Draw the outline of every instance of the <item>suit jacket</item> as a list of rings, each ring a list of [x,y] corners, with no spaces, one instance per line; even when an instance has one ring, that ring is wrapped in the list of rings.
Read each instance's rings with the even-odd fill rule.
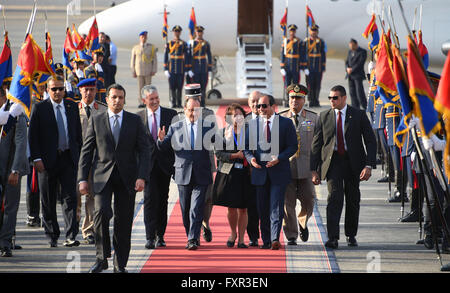
[[[347,109],[344,126],[344,135],[353,176],[359,176],[363,168],[368,165],[374,167],[376,160],[376,141],[375,136],[368,118],[364,111],[347,105]],[[316,126],[312,145],[310,166],[311,170],[317,171],[321,170],[321,178],[325,180],[331,162],[336,142],[336,116],[333,108],[320,113],[317,126]]]
[[[83,181],[88,181],[89,171],[93,168],[93,189],[94,193],[100,193],[103,189],[108,181],[115,166],[116,166],[124,184],[130,193],[134,193],[135,181],[139,179],[149,180],[151,155],[152,151],[148,138],[145,133],[144,125],[138,116],[123,110],[123,118],[120,131],[118,143],[116,147],[110,126],[108,112],[106,112],[96,115],[92,115],[89,121],[80,157],[78,173],[78,182]]]
[[[6,136],[1,138],[0,147],[0,179],[6,179],[9,174],[12,170],[18,171],[20,176],[25,175],[29,173],[29,164],[26,152],[27,150],[27,120],[26,115],[22,114],[17,117],[17,121],[13,127],[8,132]],[[8,167],[7,165],[9,160],[8,159],[9,155],[12,155],[11,160]]]
[[[278,149],[265,150],[261,143],[265,138],[260,136],[263,132],[264,127],[262,117],[258,117],[249,121],[246,131],[246,149],[243,153],[250,164],[252,158],[256,158],[257,162],[262,168],[258,169],[252,166],[251,183],[254,185],[264,185],[268,176],[273,184],[280,185],[288,184],[291,180],[291,175],[289,159],[298,150],[295,128],[291,120],[275,113],[275,116],[271,132],[272,144],[276,142],[278,132]],[[279,163],[270,168],[266,168],[266,164],[268,160],[264,160],[264,155],[270,155],[271,152],[278,157]]]
[[[174,173],[174,169],[173,165],[175,160],[175,157],[173,151],[163,152],[154,147],[154,151],[152,157],[152,161],[151,166],[157,164],[165,174],[170,176]],[[161,112],[160,123],[160,129],[164,126],[167,131],[172,123],[174,117],[177,117],[177,113],[175,110],[163,107],[160,107]],[[154,140],[152,135],[148,126],[148,110],[147,108],[143,110],[136,113],[143,122],[145,128],[145,132],[150,140],[151,144],[155,145],[158,142],[154,141]]]
[[[346,78],[348,77],[352,79],[366,79],[366,76],[364,71],[364,67],[367,56],[367,52],[364,48],[358,47],[358,49],[354,52],[351,50],[349,50],[347,58],[345,64],[347,69],[348,67],[352,68],[352,72],[350,75],[346,74]]]
[[[58,131],[56,118],[50,98],[35,105],[31,115],[29,131],[30,156],[32,160],[41,158],[46,169],[52,169],[55,165],[57,157],[58,141]],[[64,99],[64,104],[67,121],[68,139],[69,148],[72,160],[75,166],[77,166],[79,158],[82,141],[82,133],[78,107],[76,103],[66,99]]]
[[[197,127],[197,134],[195,138],[195,149],[191,151],[190,140],[188,128],[185,117],[170,126],[166,136],[163,141],[157,141],[157,147],[162,151],[173,150],[175,154],[175,163],[174,161],[175,172],[174,181],[179,185],[188,185],[191,181],[192,174],[194,175],[195,183],[201,185],[207,185],[212,184],[212,175],[210,157],[211,149],[205,148],[204,141],[209,140],[215,142],[216,126],[213,122],[212,125],[202,125],[202,120],[198,120]],[[206,140],[204,136],[208,136]]]

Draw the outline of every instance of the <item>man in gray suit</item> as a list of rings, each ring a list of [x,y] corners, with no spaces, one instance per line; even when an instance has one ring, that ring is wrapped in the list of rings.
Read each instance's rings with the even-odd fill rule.
[[[15,118],[17,121],[8,132],[6,136],[1,137],[0,146],[0,183],[1,185],[0,192],[4,193],[4,204],[3,223],[0,230],[0,243],[1,255],[5,257],[12,257],[11,251],[12,239],[15,231],[17,214],[20,200],[20,187],[21,178],[29,173],[29,167],[26,154],[27,142],[27,118],[23,113]],[[0,88],[0,111],[4,110],[7,100],[4,88]]]
[[[139,116],[123,110],[125,99],[125,89],[117,84],[112,84],[107,91],[107,97],[108,111],[91,116],[88,124],[80,157],[78,173],[79,190],[81,194],[87,194],[89,190],[88,179],[92,167],[93,177],[92,189],[95,194],[95,207],[94,218],[96,253],[97,260],[90,272],[97,273],[108,268],[107,258],[111,256],[111,246],[109,232],[109,222],[113,215],[111,207],[112,196],[114,192],[114,228],[113,243],[115,251],[114,260],[114,272],[123,273],[127,272],[125,268],[128,260],[131,243],[131,232],[136,192],[144,191],[145,181],[149,181],[151,155],[152,151],[149,140],[146,135],[144,126]]]

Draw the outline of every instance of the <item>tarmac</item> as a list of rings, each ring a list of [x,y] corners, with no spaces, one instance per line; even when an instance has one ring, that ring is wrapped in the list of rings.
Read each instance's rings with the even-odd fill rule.
[[[341,222],[341,238],[338,250],[325,249],[323,245],[326,240],[326,200],[327,196],[326,181],[316,187],[317,201],[314,217],[310,222],[311,238],[307,243],[300,242],[295,248],[285,246],[288,257],[290,272],[320,272],[363,273],[370,272],[393,273],[440,273],[440,265],[434,250],[428,250],[422,245],[415,244],[418,239],[418,223],[399,223],[400,203],[390,203],[386,201],[388,194],[387,183],[376,183],[381,176],[381,166],[377,167],[369,181],[361,183],[361,204],[359,228],[357,238],[359,247],[347,247],[343,233],[343,212]],[[9,273],[46,273],[87,272],[95,260],[95,246],[83,244],[76,248],[67,248],[61,245],[64,239],[60,238],[58,248],[50,248],[44,234],[43,227],[31,228],[26,226],[25,178],[23,177],[21,199],[17,220],[16,243],[22,246],[22,250],[13,250],[13,258],[0,258],[0,272]],[[145,234],[142,217],[143,192],[137,194],[131,253],[127,269],[131,272],[139,272],[145,260],[150,256],[151,252],[144,248]],[[133,79],[129,68],[130,50],[119,48],[116,80],[125,87],[127,94],[125,110],[132,112],[137,112],[138,101],[137,81]],[[29,1],[17,1],[18,8],[12,9],[7,13],[7,26],[11,42],[14,62],[17,62],[17,55],[24,37],[30,11],[21,7]],[[347,85],[344,68],[344,60],[327,58],[327,71],[324,73],[320,98],[322,108],[311,108],[318,112],[328,108],[328,89],[337,84]],[[64,38],[65,15],[60,8],[48,11],[49,29],[52,35],[53,51],[55,62],[59,62]],[[234,98],[236,94],[235,87],[235,57],[221,57],[219,72],[223,84],[217,87],[225,98]],[[162,48],[158,54],[159,70],[151,82],[158,87],[162,106],[169,106],[168,85],[162,69]],[[273,57],[273,85],[275,98],[280,98],[282,93],[282,80],[279,71],[279,60]],[[43,18],[36,22],[33,33],[39,44],[44,45],[44,29]],[[168,215],[170,215],[178,197],[176,185],[172,180],[170,188]],[[61,215],[62,211],[58,208],[58,215],[62,233],[64,236],[64,222]],[[78,23],[89,16],[85,14],[72,19]],[[442,255],[443,264],[450,262],[450,256]],[[97,1],[98,5],[108,6],[111,1]],[[207,101],[208,107],[216,111],[218,106],[211,105],[213,101]],[[442,68],[431,68],[440,74]],[[405,214],[410,208],[408,202],[405,206]],[[210,221],[214,222],[214,210]]]

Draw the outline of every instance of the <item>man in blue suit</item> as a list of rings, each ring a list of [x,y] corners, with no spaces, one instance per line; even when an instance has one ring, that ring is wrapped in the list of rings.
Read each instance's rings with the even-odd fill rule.
[[[206,191],[209,184],[212,184],[212,177],[209,153],[213,145],[208,146],[206,141],[214,142],[214,135],[216,132],[214,118],[202,117],[200,106],[200,89],[192,89],[199,90],[198,96],[192,96],[191,93],[186,92],[187,97],[185,101],[184,110],[185,118],[175,123],[170,126],[166,135],[164,126],[159,132],[157,146],[159,150],[166,151],[173,149],[175,156],[175,173],[174,178],[179,190],[179,197],[182,214],[183,222],[188,240],[186,248],[190,250],[195,250],[200,245],[199,242],[205,202]]]
[[[296,153],[298,147],[296,131],[292,121],[275,113],[274,109],[275,101],[273,97],[269,95],[265,95],[259,98],[257,106],[259,112],[259,116],[249,122],[246,135],[247,147],[244,153],[248,162],[252,165],[251,183],[256,186],[258,212],[260,216],[260,227],[263,244],[261,248],[277,250],[281,245],[279,241],[280,234],[284,212],[284,196],[287,185],[290,183],[291,173],[290,169],[289,158]]]

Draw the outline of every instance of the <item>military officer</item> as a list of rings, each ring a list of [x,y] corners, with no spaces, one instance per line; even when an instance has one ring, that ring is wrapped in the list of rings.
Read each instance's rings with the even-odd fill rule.
[[[204,107],[205,106],[206,86],[207,88],[208,79],[212,69],[212,61],[211,48],[209,42],[203,39],[204,28],[201,26],[197,26],[196,29],[197,34],[197,38],[193,41],[193,45],[190,50],[192,58],[192,67],[193,75],[192,79],[193,83],[198,83],[201,87],[201,106]]]
[[[143,30],[139,35],[140,43],[134,46],[131,53],[131,60],[130,65],[133,77],[137,78],[138,84],[138,96],[139,108],[144,108],[146,104],[143,104],[142,99],[140,94],[143,86],[151,84],[152,78],[157,72],[157,58],[156,54],[158,50],[155,46],[147,42],[147,38],[148,32]]]
[[[319,95],[321,87],[322,76],[326,69],[326,44],[324,40],[318,37],[318,32],[319,26],[314,25],[309,28],[309,38],[306,38],[302,44],[302,49],[301,56],[302,60],[300,69],[306,70],[305,71],[307,87],[309,92],[308,97],[310,107],[320,107],[319,99]]]
[[[79,101],[81,97],[79,90],[77,86],[80,81],[84,79],[84,71],[86,67],[87,63],[91,62],[93,58],[81,51],[76,51],[74,56],[71,60],[73,68],[73,71],[68,71],[67,78],[65,85],[67,93],[67,97],[69,97],[75,101]]]
[[[97,79],[97,90],[98,88],[96,100],[106,104],[106,92],[104,74],[101,64],[103,60],[104,56],[104,50],[102,46],[100,48],[92,52],[93,61],[84,71],[84,78],[93,78]]]
[[[288,241],[288,245],[296,245],[300,227],[300,237],[304,242],[308,240],[309,233],[307,223],[313,212],[315,196],[316,197],[314,185],[311,179],[312,175],[310,169],[305,167],[310,163],[310,155],[315,126],[317,122],[318,116],[315,112],[305,109],[305,102],[308,91],[305,86],[297,84],[291,84],[287,89],[289,97],[289,110],[280,114],[288,118],[292,119],[296,129],[298,145],[298,151],[289,159],[291,170],[291,181],[286,190],[284,207],[285,211],[283,226],[284,232]],[[301,210],[297,217],[295,209],[297,199],[299,199],[301,204]]]
[[[95,102],[95,99],[98,89],[97,88],[97,80],[94,78],[88,78],[80,81],[77,85],[81,95],[81,99],[78,104],[83,138],[84,139],[90,116],[98,113],[105,112],[108,108],[103,104]],[[94,194],[91,187],[88,194],[82,194],[78,191],[77,221],[80,222],[81,218],[82,201],[82,197],[85,196],[85,215],[81,229],[84,241],[88,244],[95,244],[94,237]],[[92,176],[89,179],[90,188],[92,185]]]
[[[172,28],[174,39],[166,43],[164,58],[164,72],[169,81],[171,108],[181,108],[181,97],[183,86],[183,80],[185,75],[189,73],[192,78],[193,74],[191,70],[192,65],[190,62],[189,51],[187,43],[179,38],[182,30],[181,26],[177,25]]]
[[[296,37],[296,33],[297,27],[294,23],[288,26],[289,34],[289,38],[285,40],[282,44],[281,51],[281,64],[280,62],[281,69],[280,71],[284,79],[284,84],[286,89],[290,84],[298,84],[300,80],[300,62],[301,40]],[[289,99],[287,96],[283,99]]]

